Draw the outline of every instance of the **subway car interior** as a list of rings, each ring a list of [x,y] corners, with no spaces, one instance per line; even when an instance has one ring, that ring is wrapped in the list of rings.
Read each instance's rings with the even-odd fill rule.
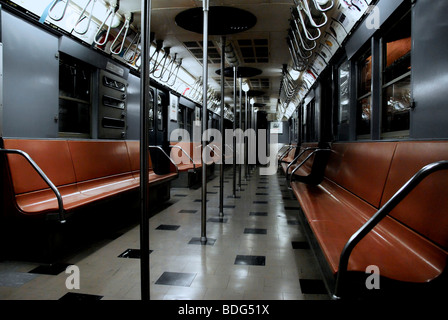
[[[45,0],[0,0],[0,300],[295,300],[357,301],[448,298],[448,109],[445,91],[448,87],[447,0]]]

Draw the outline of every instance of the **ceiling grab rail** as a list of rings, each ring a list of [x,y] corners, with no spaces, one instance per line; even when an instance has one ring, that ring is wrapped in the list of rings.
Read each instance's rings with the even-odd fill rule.
[[[82,35],[86,34],[90,27],[91,19],[92,21],[93,11],[97,0],[89,0],[84,7],[75,24],[71,32],[72,33],[74,32],[80,35]],[[76,29],[81,22],[87,18],[87,16],[85,16],[88,6],[92,3],[90,11],[88,18],[88,21],[86,27],[82,30],[80,31]]]
[[[169,62],[167,66],[163,69],[162,68],[161,73],[159,79],[164,82],[166,82],[171,74],[173,70],[175,63],[175,61],[177,57],[177,53],[175,53],[174,56],[174,58],[171,58],[171,56],[169,56]],[[164,80],[164,78],[167,73],[168,71],[168,76],[167,80]]]
[[[314,3],[315,8],[321,12],[325,12],[331,10],[334,6],[334,0],[312,0]],[[331,3],[328,7],[324,8],[321,7],[330,1]],[[319,2],[322,2],[322,5],[320,4]]]
[[[196,96],[201,94],[201,91],[200,93],[199,89],[202,85],[202,77],[199,77],[195,82],[192,87],[189,93],[189,97],[193,100],[196,100],[197,98]]]
[[[327,8],[323,9],[320,6],[315,0],[309,1],[314,4],[314,10],[309,6],[308,0],[301,0],[302,2],[302,6],[303,10],[307,16],[311,25],[316,28],[319,28],[324,26],[328,22],[328,18],[326,14],[323,12],[327,11],[333,7],[333,4]]]
[[[309,58],[311,58],[312,54],[312,50],[305,50],[308,51],[304,53],[302,49],[303,47],[300,46],[300,43],[297,39],[296,32],[292,28],[288,34],[291,42],[291,46],[294,50],[294,51],[298,53],[301,59],[304,63],[307,63]],[[314,49],[317,45],[315,42],[313,47]]]
[[[287,41],[287,43],[289,51],[293,61],[293,67],[295,70],[299,70],[302,64],[302,61],[299,61],[295,51],[292,47],[291,44],[291,40],[288,36]]]
[[[59,2],[63,2],[63,0],[54,0],[54,1],[50,7],[48,13],[48,17],[55,21],[59,21],[63,19],[65,15],[68,5],[70,1],[71,0],[66,0],[66,2],[62,13],[59,17],[55,17],[51,15],[52,12],[56,6]]]
[[[294,24],[292,25],[293,31],[293,34],[297,33],[299,37],[302,48],[307,51],[311,51],[315,49],[317,45],[316,41],[315,41],[317,38],[314,39],[312,36],[310,40],[310,38],[306,36],[309,33],[303,23],[301,19],[301,16],[298,9],[294,8],[292,11],[293,19]],[[305,41],[302,35],[302,34],[301,30],[303,29],[306,37]],[[311,46],[308,46],[308,41],[311,41]],[[301,21],[300,25],[297,20]],[[320,31],[318,28],[319,32],[320,34]],[[295,29],[296,32],[294,32]]]
[[[168,60],[170,52],[170,47],[165,47],[164,49],[163,47],[164,53],[164,54],[161,60],[155,66],[152,73],[154,78],[160,79],[166,68],[165,65],[166,65],[166,61]],[[159,69],[160,67],[160,74],[158,75],[156,75],[156,73]]]
[[[154,72],[157,62],[160,53],[163,47],[163,40],[156,40],[156,47],[154,52],[153,53],[150,58],[150,61],[153,62],[153,66],[154,67],[150,68],[149,73],[150,75]],[[155,59],[154,57],[155,55]]]
[[[130,44],[127,48],[123,56],[126,62],[131,63],[132,63],[137,59],[139,55],[138,50],[141,40],[141,33],[139,32],[137,32]],[[130,51],[132,47],[132,46],[136,45],[134,50]],[[131,55],[127,54],[130,52],[131,52]]]
[[[313,53],[311,52],[316,48],[317,44],[316,41],[312,41],[312,45],[310,46],[309,47],[307,41],[304,41],[299,30],[299,27],[296,20],[292,20],[294,21],[291,21],[291,38],[294,42],[293,43],[298,50],[299,54],[303,60],[307,60],[311,57]],[[302,52],[301,48],[307,52]],[[298,41],[297,36],[298,34],[299,39]]]
[[[103,46],[107,43],[110,32],[113,22],[116,13],[118,9],[118,5],[117,0],[112,0],[111,2],[110,0],[110,5],[106,13],[106,17],[105,19],[100,26],[94,38],[94,43],[99,46]],[[103,41],[97,40],[100,35],[104,26],[106,25],[106,23],[110,18],[110,23],[108,27],[107,28],[106,34]]]
[[[180,58],[179,61],[176,66],[175,70],[173,71],[173,75],[175,72],[175,76],[174,79],[172,83],[168,81],[170,80],[169,79],[167,80],[168,86],[174,86],[176,82],[178,77],[179,69],[181,68],[182,62],[182,58]],[[172,76],[171,74],[170,78]]]
[[[190,92],[191,95],[190,95],[193,100],[196,100],[198,95],[200,96],[199,88],[202,86],[202,77],[199,77],[195,82],[191,91]]]
[[[118,55],[122,52],[130,26],[133,17],[132,13],[126,13],[125,16],[125,21],[122,27],[117,35],[111,45],[111,53],[117,55]],[[121,43],[120,47],[119,45],[119,50],[117,50],[116,43],[119,38],[123,32],[124,31],[123,37]]]
[[[297,4],[296,11],[298,15],[297,19],[299,20],[302,27],[302,30],[306,38],[311,41],[316,40],[321,37],[321,32],[319,28],[320,27],[315,27],[314,25],[308,26],[311,27],[316,33],[316,35],[313,35],[308,29],[306,25],[304,16],[302,15],[302,11],[306,11],[303,4],[302,5],[302,1],[298,0],[294,0]],[[308,19],[311,24],[311,20],[314,22],[313,18],[309,19]],[[307,12],[305,12],[305,15],[307,15]],[[300,34],[300,29],[299,32]]]
[[[198,79],[196,79],[194,83],[192,84],[194,85],[191,85],[188,91],[187,93],[186,91],[186,96],[187,96],[192,99],[193,93],[193,92],[195,89],[195,87],[198,81]]]

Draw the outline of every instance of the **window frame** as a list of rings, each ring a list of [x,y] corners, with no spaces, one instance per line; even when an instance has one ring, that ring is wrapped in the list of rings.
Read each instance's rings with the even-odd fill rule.
[[[380,132],[380,139],[406,139],[410,138],[410,123],[411,105],[409,105],[408,111],[409,115],[408,117],[409,121],[407,129],[403,130],[385,131],[385,125],[384,121],[385,113],[387,113],[387,108],[386,95],[387,89],[409,77],[409,85],[410,95],[412,98],[412,87],[411,83],[412,79],[412,9],[409,9],[401,15],[399,19],[388,29],[388,32],[384,33],[381,38],[383,63],[381,67],[381,73],[382,77],[381,86],[381,91],[382,97],[380,106],[382,115],[381,117]],[[410,19],[411,24],[409,32],[411,39],[410,62],[410,70],[392,79],[385,83],[386,79],[385,72],[386,74],[387,60],[387,37],[406,19]]]

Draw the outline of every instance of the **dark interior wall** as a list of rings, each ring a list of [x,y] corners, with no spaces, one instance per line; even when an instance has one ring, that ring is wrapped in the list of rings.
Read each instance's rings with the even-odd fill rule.
[[[1,15],[1,30],[3,46],[3,112],[2,116],[3,136],[9,137],[54,138],[58,136],[58,127],[57,118],[59,111],[58,103],[59,85],[58,37],[37,28],[31,24],[2,10]]]
[[[448,112],[446,92],[448,85],[448,61],[447,57],[448,47],[448,22],[445,15],[448,11],[448,1],[444,0],[420,0],[415,3],[413,10],[412,29],[412,36],[414,44],[412,54],[412,72],[411,81],[413,96],[415,103],[415,108],[411,113],[411,138],[448,138]]]

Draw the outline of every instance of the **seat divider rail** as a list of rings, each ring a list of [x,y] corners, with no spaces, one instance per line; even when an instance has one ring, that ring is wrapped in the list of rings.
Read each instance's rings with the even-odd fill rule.
[[[56,196],[58,204],[58,218],[60,223],[63,224],[66,222],[65,213],[63,205],[63,200],[61,195],[58,189],[37,164],[27,153],[21,150],[11,149],[0,149],[0,153],[18,154],[26,159],[30,164],[33,168],[47,184],[49,186]]]
[[[343,290],[342,286],[344,282],[348,268],[348,264],[351,253],[355,247],[375,226],[399,204],[420,182],[428,176],[438,171],[444,170],[448,170],[448,160],[436,162],[427,165],[421,169],[398,190],[365,224],[357,231],[352,235],[344,247],[341,253],[336,281],[335,291],[333,297],[336,299],[340,299],[343,294]]]

